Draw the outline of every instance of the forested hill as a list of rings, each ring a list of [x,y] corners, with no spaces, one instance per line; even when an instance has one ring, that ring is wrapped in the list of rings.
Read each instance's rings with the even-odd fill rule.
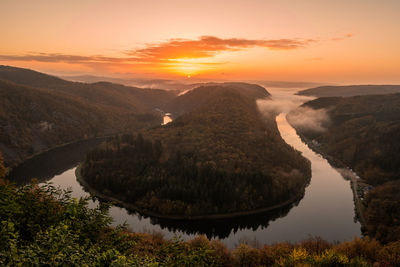
[[[382,241],[400,240],[400,185],[400,94],[392,94],[390,95],[381,95],[361,96],[346,98],[322,98],[307,102],[304,106],[316,109],[326,108],[331,122],[325,126],[327,131],[319,132],[300,131],[307,137],[316,140],[319,144],[319,149],[331,156],[340,160],[356,171],[359,176],[369,184],[377,187],[370,191],[364,201],[366,209],[365,214],[369,233]]]
[[[123,111],[109,107],[103,107],[84,100],[77,99],[73,97],[44,89],[32,88],[0,80],[0,149],[4,155],[6,165],[12,165],[22,161],[30,155],[61,144],[95,136],[103,136],[150,126],[160,123],[160,117],[152,114],[133,111]]]
[[[177,95],[173,93],[161,90],[143,89],[102,82],[91,84],[69,82],[56,77],[30,70],[5,66],[0,66],[0,149],[4,155],[5,161],[8,166],[18,163],[35,153],[48,149],[61,144],[95,136],[102,136],[136,130],[140,128],[158,125],[161,121],[160,114],[153,110],[163,106]]]
[[[229,83],[211,83],[201,84],[193,90],[191,90],[184,94],[176,98],[171,101],[165,106],[165,110],[171,113],[176,117],[192,110],[203,105],[204,104],[215,98],[217,94],[219,94],[222,88],[228,88],[239,93],[248,98],[254,99],[263,98],[268,98],[271,96],[264,87],[254,84],[243,83],[235,82]]]
[[[306,103],[305,106],[315,109],[319,109],[324,108],[329,110],[330,124],[327,125],[327,131],[313,133],[313,138],[320,142],[326,152],[331,155],[342,160],[343,162],[352,167],[371,184],[377,184],[400,177],[400,157],[397,156],[400,149],[400,107],[400,94],[393,94],[391,95],[361,96],[346,98],[321,98]]]
[[[213,93],[214,98],[198,99],[201,105],[166,125],[143,131],[141,135],[126,135],[105,144],[96,151],[88,154],[81,171],[83,177],[90,186],[103,193],[134,205],[144,212],[150,212],[165,216],[181,216],[187,218],[191,216],[247,211],[279,204],[286,201],[300,198],[304,192],[304,187],[310,176],[310,163],[296,151],[285,143],[280,136],[273,115],[263,118],[257,108],[254,98],[239,93],[236,88],[213,86],[209,88],[198,88],[193,90],[192,94],[209,91]]]
[[[155,89],[143,89],[105,82],[90,83],[84,83],[67,81],[53,76],[27,69],[5,66],[0,66],[0,79],[6,80],[18,84],[30,87],[46,89],[68,95],[78,99],[87,101],[102,107],[110,107],[114,109],[145,112],[164,105],[176,97],[175,92]]]
[[[298,95],[310,96],[321,97],[348,97],[360,95],[380,95],[387,94],[400,93],[400,85],[351,85],[347,86],[322,86],[308,89],[304,90],[298,92]]]

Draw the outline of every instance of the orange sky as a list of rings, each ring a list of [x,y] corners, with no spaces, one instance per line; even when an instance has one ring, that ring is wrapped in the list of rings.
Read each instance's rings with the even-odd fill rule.
[[[181,0],[139,0],[135,1],[75,0],[62,1],[46,0],[0,0],[0,64],[25,67],[60,75],[84,74],[157,78],[171,78],[190,77],[232,80],[273,80],[348,83],[400,83],[400,0],[325,0],[246,0],[232,0],[228,1],[208,0],[195,1]]]

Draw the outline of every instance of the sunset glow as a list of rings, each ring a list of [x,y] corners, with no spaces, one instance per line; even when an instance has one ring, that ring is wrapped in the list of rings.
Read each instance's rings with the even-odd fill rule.
[[[364,0],[340,1],[283,1],[178,1],[78,1],[22,1],[2,0],[0,4],[0,27],[2,35],[0,46],[0,64],[26,67],[61,75],[81,73],[96,75],[165,78],[188,77],[239,80],[261,79],[266,80],[310,81],[344,83],[400,83],[400,41],[398,13],[400,9],[400,2],[392,0],[380,1]]]
[[[0,266],[60,266],[319,266],[400,266],[400,0],[0,0]]]

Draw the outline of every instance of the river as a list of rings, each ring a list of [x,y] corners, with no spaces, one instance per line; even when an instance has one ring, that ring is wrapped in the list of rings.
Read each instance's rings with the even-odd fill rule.
[[[231,249],[241,242],[248,242],[256,245],[269,244],[284,241],[296,242],[312,236],[318,236],[330,241],[339,241],[350,240],[357,236],[361,236],[360,225],[355,219],[353,196],[349,181],[345,180],[323,157],[309,149],[307,145],[303,143],[295,131],[289,124],[286,119],[285,113],[281,113],[276,119],[279,130],[283,139],[311,161],[312,177],[309,185],[306,189],[304,196],[300,201],[284,208],[270,212],[241,218],[195,222],[162,220],[154,218],[146,218],[134,212],[130,212],[117,206],[110,207],[110,214],[114,220],[113,225],[126,223],[131,230],[139,232],[160,232],[167,238],[171,238],[177,235],[184,239],[189,239],[200,233],[206,235],[210,238],[218,238]],[[83,197],[88,195],[77,181],[75,174],[76,167],[84,157],[82,144],[74,148],[51,151],[40,156],[40,161],[34,158],[17,168],[12,175],[17,178],[20,183],[25,183],[33,177],[38,178],[40,182],[48,181],[61,188],[70,188],[74,197]],[[97,205],[97,201],[90,201],[90,207]],[[95,145],[91,143],[87,145],[86,150]],[[168,123],[170,118],[165,118],[164,123]],[[64,163],[63,158],[67,159]]]

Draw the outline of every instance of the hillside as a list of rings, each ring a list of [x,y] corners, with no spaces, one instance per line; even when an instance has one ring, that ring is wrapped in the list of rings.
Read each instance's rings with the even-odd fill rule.
[[[372,235],[385,242],[400,239],[400,212],[398,208],[400,204],[399,190],[400,186],[400,105],[400,94],[361,96],[346,98],[321,98],[306,103],[302,106],[318,110],[325,109],[330,118],[329,122],[323,125],[327,130],[317,132],[299,127],[296,129],[309,139],[315,140],[319,150],[334,158],[339,160],[356,171],[359,176],[368,184],[376,187],[366,195],[364,201],[368,232]],[[294,112],[302,112],[301,108]],[[297,122],[292,122],[295,127]]]
[[[6,165],[11,165],[19,163],[31,155],[58,145],[90,137],[107,135],[136,130],[140,128],[156,125],[161,122],[160,114],[154,110],[165,105],[175,97],[175,93],[161,90],[142,89],[104,82],[89,84],[65,81],[59,78],[31,70],[6,66],[0,66],[0,149],[4,154]]]
[[[264,87],[254,84],[241,83],[235,82],[230,83],[210,83],[200,84],[195,90],[191,90],[181,96],[174,99],[165,105],[165,110],[171,113],[176,117],[183,114],[191,111],[215,98],[220,92],[221,87],[228,87],[232,90],[252,99],[265,98],[271,97],[270,95]]]
[[[28,87],[0,80],[0,149],[4,154],[6,165],[11,165],[22,161],[30,155],[61,144],[91,137],[109,135],[124,131],[132,130],[157,124],[160,120],[159,116],[132,111],[123,112],[115,108],[101,106],[60,93],[48,90]]]
[[[310,166],[308,161],[284,142],[280,136],[273,115],[263,118],[258,110],[253,97],[246,97],[234,88],[222,86],[213,86],[208,88],[202,87],[195,89],[191,94],[202,94],[211,90],[214,96],[210,99],[198,99],[201,105],[184,114],[165,126],[160,126],[144,131],[138,136],[126,135],[105,144],[100,149],[89,154],[82,167],[81,175],[88,184],[100,192],[136,206],[140,211],[161,216],[171,216],[179,218],[246,211],[273,206],[287,201],[301,198],[310,175]],[[184,95],[178,98],[189,99]]]
[[[90,84],[86,83],[74,82],[67,81],[53,76],[27,69],[5,66],[0,66],[0,79],[6,80],[18,84],[30,87],[46,89],[78,98],[82,100],[88,101],[101,107],[112,108],[121,111],[130,111],[141,112],[150,111],[163,105],[170,101],[176,96],[174,92],[155,89],[144,89],[132,87],[106,82],[98,82]]]
[[[348,86],[322,86],[304,90],[299,91],[297,94],[299,95],[321,97],[348,97],[360,95],[372,95],[391,94],[400,92],[400,85],[350,85]]]

